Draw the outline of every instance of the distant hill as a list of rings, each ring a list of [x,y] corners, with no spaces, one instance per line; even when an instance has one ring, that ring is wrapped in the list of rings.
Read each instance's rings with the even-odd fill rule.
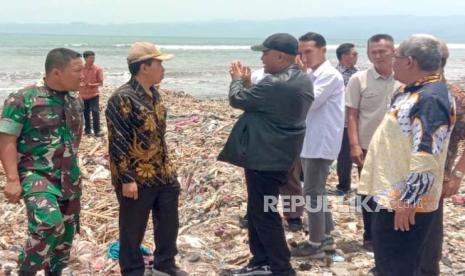
[[[366,39],[370,34],[385,32],[393,35],[397,40],[404,38],[413,33],[429,33],[445,39],[451,42],[458,42],[465,41],[465,16],[408,16],[394,15],[392,16],[358,16],[336,17],[316,17],[263,21],[233,21],[229,20],[221,21],[150,23],[101,25],[82,23],[58,24],[10,24],[0,23],[0,33],[56,34],[79,35],[128,35],[151,36],[200,37],[262,37],[275,32],[289,32],[295,35],[300,35],[308,31],[317,31],[329,39]]]

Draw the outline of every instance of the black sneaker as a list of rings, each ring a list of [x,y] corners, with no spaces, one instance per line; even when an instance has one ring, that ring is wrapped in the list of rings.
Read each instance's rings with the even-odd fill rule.
[[[290,219],[287,219],[288,229],[289,231],[293,232],[297,232],[303,229],[303,225],[302,220],[301,218],[294,218]]]
[[[319,246],[314,245],[310,244],[306,241],[299,243],[296,248],[292,248],[291,251],[291,256],[294,257],[306,257],[312,259],[321,259],[325,258],[326,255],[321,245]]]
[[[259,275],[272,275],[272,273],[270,268],[271,267],[266,265],[258,266],[251,266],[247,265],[249,266],[243,267],[243,268],[231,271],[231,276],[240,276]]]
[[[239,227],[243,229],[247,229],[248,227],[248,218],[246,214],[245,216],[241,217],[240,215],[239,218]]]

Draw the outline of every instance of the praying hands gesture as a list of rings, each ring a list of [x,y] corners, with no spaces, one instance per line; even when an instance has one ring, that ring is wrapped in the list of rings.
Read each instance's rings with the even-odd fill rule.
[[[232,80],[241,80],[241,78],[244,82],[244,86],[248,88],[252,86],[251,79],[251,71],[250,67],[242,65],[240,61],[235,61],[231,63],[230,67],[229,72],[231,76]]]

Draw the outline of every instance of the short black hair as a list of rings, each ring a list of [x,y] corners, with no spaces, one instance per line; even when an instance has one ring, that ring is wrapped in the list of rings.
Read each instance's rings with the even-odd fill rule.
[[[95,53],[92,51],[84,51],[83,53],[83,57],[86,58],[90,56],[95,56]]]
[[[50,51],[47,55],[45,63],[45,68],[46,74],[50,72],[53,68],[63,69],[69,64],[71,60],[78,58],[81,58],[81,54],[73,50],[65,48],[55,48]]]
[[[369,38],[367,42],[367,46],[371,43],[379,42],[379,41],[384,39],[385,40],[392,42],[394,45],[394,40],[392,36],[388,34],[375,34]]]
[[[300,37],[299,40],[299,41],[303,42],[314,41],[316,46],[317,47],[319,48],[327,46],[326,45],[326,41],[324,37],[320,34],[313,32],[308,32]]]
[[[129,64],[128,67],[130,72],[132,76],[136,76],[140,70],[142,64],[148,65],[149,66],[152,64],[153,60],[153,58],[148,59],[144,60]]]
[[[350,50],[356,46],[352,43],[344,43],[340,45],[339,45],[336,50],[337,59],[340,61],[343,55],[350,53]]]

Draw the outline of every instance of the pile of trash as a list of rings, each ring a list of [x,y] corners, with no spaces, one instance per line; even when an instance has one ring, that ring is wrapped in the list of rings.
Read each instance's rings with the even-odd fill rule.
[[[246,213],[246,192],[242,169],[215,160],[241,111],[230,108],[226,100],[198,99],[181,92],[163,91],[162,95],[168,110],[167,139],[171,157],[178,168],[178,175],[182,190],[179,209],[180,221],[177,264],[192,275],[227,275],[227,271],[245,265],[250,257],[248,245],[247,230],[239,227],[238,218]],[[83,136],[80,148],[80,162],[83,179],[83,192],[81,218],[81,232],[74,241],[70,266],[64,271],[64,275],[120,275],[117,259],[118,246],[118,205],[110,179],[107,137]],[[338,249],[321,261],[301,260],[291,260],[299,275],[366,275],[373,266],[373,254],[364,250],[361,245],[363,229],[361,215],[354,206],[355,195],[329,196],[336,227],[334,235]],[[0,275],[15,275],[17,255],[27,236],[25,208],[23,203],[16,205],[6,203],[3,196],[4,178],[1,170],[0,196]],[[445,201],[445,226],[444,255],[441,264],[443,275],[457,275],[465,272],[465,196],[463,194]],[[150,251],[154,249],[152,224],[149,222],[142,249],[146,251],[146,263],[151,263]],[[295,233],[286,231],[286,238],[291,246],[308,237],[304,231]],[[102,128],[106,132],[104,108],[111,89],[106,88],[101,97]],[[337,179],[334,167],[328,179],[329,189],[335,189]],[[354,184],[357,177],[354,169]]]

